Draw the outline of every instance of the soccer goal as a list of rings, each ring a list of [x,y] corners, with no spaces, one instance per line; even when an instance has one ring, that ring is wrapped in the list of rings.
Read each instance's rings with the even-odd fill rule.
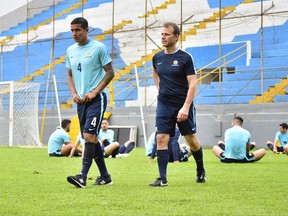
[[[137,126],[123,126],[109,125],[109,129],[112,129],[114,132],[114,140],[120,143],[120,144],[124,144],[126,141],[130,140],[134,140],[137,146]]]
[[[42,146],[39,139],[38,116],[38,102],[40,83],[21,83],[9,81],[10,82],[0,82],[0,145],[9,146]]]

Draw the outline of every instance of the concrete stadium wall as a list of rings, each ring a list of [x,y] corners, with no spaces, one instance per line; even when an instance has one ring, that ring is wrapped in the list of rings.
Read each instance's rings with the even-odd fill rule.
[[[196,105],[197,113],[197,130],[198,137],[204,147],[210,147],[216,144],[219,139],[224,139],[223,135],[226,129],[230,127],[231,121],[235,113],[243,117],[244,121],[243,127],[250,131],[252,136],[252,140],[256,142],[257,147],[266,147],[266,140],[274,140],[275,134],[279,129],[279,124],[283,122],[288,122],[287,115],[287,103],[278,103],[276,104],[246,105],[247,104],[223,105]],[[124,126],[131,125],[136,125],[138,129],[137,137],[138,135],[137,146],[144,147],[144,134],[142,128],[141,116],[139,107],[132,107],[126,108],[122,107],[112,108],[108,107],[107,110],[113,113],[110,119],[110,125],[120,125]],[[58,116],[56,110],[47,111],[45,122],[45,129],[43,139],[43,143],[47,143],[49,136],[59,124]],[[145,120],[147,139],[155,128],[155,107],[144,107],[143,110],[145,116]],[[73,118],[76,114],[76,109],[66,109],[61,111],[62,118]],[[42,113],[39,113],[39,127],[41,130]],[[183,136],[180,142],[184,142]]]

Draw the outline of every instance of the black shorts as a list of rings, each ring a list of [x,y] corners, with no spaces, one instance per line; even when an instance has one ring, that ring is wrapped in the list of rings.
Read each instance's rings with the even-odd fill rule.
[[[179,111],[182,107],[182,103],[181,105],[177,105],[163,102],[162,100],[158,99],[156,113],[156,122],[157,132],[161,134],[169,134],[172,136],[176,135],[175,134],[175,129],[176,121],[181,134],[182,136],[196,133],[196,119],[195,108],[192,103],[189,111],[188,118],[184,121],[182,122],[177,122],[177,117]]]
[[[282,152],[280,153],[284,152],[284,148],[282,147],[278,147],[277,145],[276,149],[277,147],[277,152]]]
[[[101,92],[90,102],[88,102],[81,104],[77,106],[77,111],[80,124],[81,134],[86,133],[98,135],[101,127],[101,123],[106,109],[107,103],[107,98],[105,93]]]
[[[62,157],[63,155],[61,153],[61,149],[58,149],[56,152],[50,153],[49,154],[50,157]]]
[[[246,156],[242,159],[237,159],[227,158],[224,156],[224,152],[223,151],[220,155],[220,161],[224,163],[251,163],[255,161],[254,155],[252,154],[248,156]]]

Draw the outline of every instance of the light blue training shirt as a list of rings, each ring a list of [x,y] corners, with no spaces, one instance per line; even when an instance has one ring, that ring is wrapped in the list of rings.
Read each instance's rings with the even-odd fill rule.
[[[233,127],[226,130],[225,133],[225,148],[224,155],[226,158],[235,159],[243,159],[245,156],[246,158],[246,144],[249,144],[251,141],[251,136],[250,132],[243,128],[239,126],[233,126]]]
[[[93,91],[103,78],[105,74],[103,67],[112,61],[107,48],[103,43],[93,40],[89,40],[87,44],[80,46],[76,43],[67,48],[66,55],[66,67],[72,70],[72,75],[75,87],[78,95],[82,98],[86,94]]]
[[[152,153],[154,141],[155,139],[155,132],[156,134],[155,130],[150,136],[148,139],[147,143],[146,144],[146,156],[147,156]]]
[[[287,130],[285,134],[284,132],[284,134],[279,131],[276,133],[275,139],[278,140],[279,140],[280,143],[280,147],[284,147],[287,143],[288,145],[288,134]]]
[[[107,139],[110,143],[114,142],[114,131],[110,129],[108,129],[105,131],[101,129],[100,130],[98,136],[98,140],[101,141],[103,139]]]
[[[62,145],[68,142],[71,142],[70,139],[69,135],[67,133],[63,128],[58,128],[60,129],[56,129],[50,136],[48,142],[48,154],[56,153],[60,155],[62,153],[57,151],[57,150],[61,149]]]

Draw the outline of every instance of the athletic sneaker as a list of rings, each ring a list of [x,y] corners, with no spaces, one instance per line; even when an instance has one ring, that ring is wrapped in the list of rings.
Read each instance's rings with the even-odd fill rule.
[[[86,182],[83,178],[81,174],[74,176],[68,176],[67,179],[68,182],[76,186],[77,187],[85,188],[86,186]]]
[[[157,187],[160,186],[158,187],[163,187],[168,186],[168,184],[167,180],[162,180],[161,178],[157,178],[155,182],[149,184],[149,186]]]
[[[196,183],[205,183],[206,181],[206,176],[205,172],[200,172],[202,173],[198,173],[196,179]]]
[[[118,154],[117,153],[116,158],[128,157],[131,156],[127,153],[122,153],[124,154]]]
[[[98,177],[97,178],[94,184],[93,184],[94,186],[101,185],[112,185],[113,183],[111,179],[110,175],[106,178],[104,178],[100,176]]]

